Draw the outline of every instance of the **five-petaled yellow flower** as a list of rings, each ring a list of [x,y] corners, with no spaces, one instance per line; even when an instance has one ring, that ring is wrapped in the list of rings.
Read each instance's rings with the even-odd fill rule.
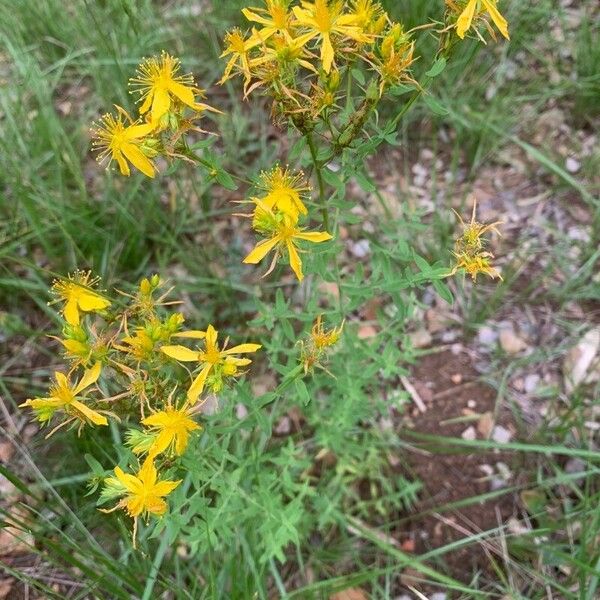
[[[470,29],[475,16],[481,12],[487,12],[500,32],[506,39],[510,39],[508,29],[508,24],[506,20],[499,11],[497,7],[497,0],[468,0],[467,4],[458,18],[456,25],[457,35],[463,40],[467,31]]]
[[[84,272],[78,271],[67,278],[53,282],[52,293],[57,296],[60,301],[65,301],[65,305],[62,312],[65,319],[69,324],[75,326],[80,325],[80,312],[98,312],[106,309],[111,305],[110,301],[91,288],[100,278],[91,278],[91,272]]]
[[[302,173],[290,173],[287,169],[283,169],[278,165],[269,171],[261,174],[259,183],[257,187],[267,193],[261,200],[270,210],[278,210],[297,220],[299,214],[307,215],[308,211],[302,200],[301,195],[309,191],[310,187],[304,182],[304,177]]]
[[[326,232],[307,232],[298,227],[295,219],[284,213],[276,214],[260,200],[255,200],[256,206],[254,222],[255,229],[267,234],[271,237],[258,243],[252,251],[242,261],[247,264],[258,264],[271,251],[275,248],[276,252],[271,266],[267,274],[272,271],[279,255],[285,252],[288,254],[290,265],[299,281],[303,280],[302,264],[298,250],[296,246],[297,241],[302,240],[314,243],[318,243],[330,240],[332,236]],[[257,227],[257,222],[261,223]]]
[[[103,162],[109,156],[109,166],[113,159],[117,161],[122,175],[129,176],[130,172],[128,161],[148,177],[153,178],[156,170],[153,164],[141,148],[146,137],[154,130],[155,125],[151,123],[135,124],[125,110],[115,105],[118,112],[116,117],[111,114],[105,114],[93,130],[94,137],[93,148],[99,152],[99,161]],[[124,119],[128,120],[130,124],[126,125]]]
[[[166,512],[167,506],[164,497],[171,493],[181,482],[181,480],[173,481],[163,480],[158,482],[157,471],[154,465],[154,456],[149,456],[145,461],[137,474],[133,475],[126,473],[119,467],[115,467],[116,482],[111,478],[105,482],[115,488],[119,484],[124,488],[125,496],[119,503],[116,508],[125,508],[129,515],[136,518],[142,514],[160,516]]]
[[[301,5],[293,8],[297,24],[308,29],[311,34],[309,40],[319,36],[321,40],[321,59],[324,71],[330,73],[335,56],[331,35],[336,34],[361,42],[368,42],[372,37],[364,33],[358,25],[357,16],[353,14],[343,14],[343,2],[323,0],[314,0],[314,2],[302,1]]]
[[[212,377],[212,391],[219,391],[223,384],[223,378],[235,376],[239,374],[238,368],[249,365],[252,361],[247,358],[240,358],[234,355],[252,353],[260,349],[262,345],[249,343],[238,345],[226,350],[226,344],[220,349],[217,343],[218,333],[213,326],[209,325],[206,331],[192,331],[176,334],[177,337],[185,337],[195,339],[204,339],[205,345],[204,350],[192,350],[180,345],[170,345],[164,346],[160,349],[164,354],[181,362],[198,362],[202,367],[200,373],[197,375],[187,393],[188,402],[195,403],[204,389],[208,376]]]
[[[63,373],[55,372],[55,384],[50,387],[50,396],[45,398],[28,399],[21,407],[30,406],[40,423],[50,421],[56,411],[61,410],[71,417],[78,419],[84,423],[90,422],[96,425],[108,425],[107,418],[83,403],[78,395],[95,383],[99,378],[101,370],[101,363],[97,363],[90,369],[85,371],[80,381],[73,386]]]
[[[190,432],[200,429],[200,425],[191,418],[190,408],[185,406],[179,409],[170,406],[147,417],[142,420],[142,424],[148,427],[158,434],[148,451],[150,456],[156,456],[164,452],[168,449],[170,453],[180,456],[183,454],[187,446]],[[132,450],[136,453],[136,447]]]
[[[239,28],[236,28],[225,35],[225,42],[226,46],[220,58],[230,57],[225,68],[224,73],[219,83],[222,84],[231,78],[233,70],[236,66],[243,74],[247,85],[250,81],[252,76],[249,56],[248,54],[251,49],[261,43],[260,38],[253,38],[246,40],[243,34]]]
[[[196,111],[211,110],[208,105],[196,102],[196,95],[202,95],[202,91],[194,85],[193,74],[178,75],[180,68],[180,60],[163,51],[160,56],[147,59],[139,65],[136,77],[130,79],[130,83],[136,92],[140,94],[142,104],[139,110],[142,115],[150,112],[150,121],[156,125],[163,115],[168,112],[174,102],[180,102]]]

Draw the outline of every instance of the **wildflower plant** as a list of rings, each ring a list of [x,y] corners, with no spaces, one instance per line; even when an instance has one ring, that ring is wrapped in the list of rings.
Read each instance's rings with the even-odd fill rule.
[[[494,36],[489,19],[506,38],[509,32],[495,0],[446,1],[444,22],[430,21],[410,30],[392,19],[377,0],[265,0],[242,9],[246,27],[233,29],[224,36],[222,84],[238,80],[241,98],[262,95],[270,100],[272,119],[292,141],[289,153],[263,171],[235,176],[226,171],[216,154],[207,155],[195,140],[208,136],[198,123],[209,113],[221,112],[207,104],[192,75],[183,74],[179,60],[167,53],[143,60],[129,84],[139,106],[136,119],[120,106],[96,125],[94,147],[125,176],[135,169],[154,179],[164,159],[202,167],[219,184],[234,190],[236,176],[246,189],[233,197],[248,225],[239,232],[245,248],[230,251],[240,265],[268,264],[262,271],[277,287],[262,287],[254,267],[244,266],[244,276],[257,284],[244,330],[227,337],[227,322],[187,323],[183,312],[177,312],[159,275],[142,280],[135,290],[108,294],[90,274],[80,272],[56,282],[52,288],[63,324],[59,341],[66,367],[55,374],[49,393],[24,402],[41,424],[52,429],[76,427],[80,434],[113,435],[115,442],[110,466],[88,456],[101,508],[133,518],[134,540],[139,518],[150,524],[150,532],[185,544],[191,553],[236,554],[239,530],[258,548],[254,570],[286,559],[287,548],[315,529],[337,528],[339,511],[359,514],[354,485],[359,477],[369,480],[375,508],[382,513],[411,505],[418,487],[397,476],[376,478],[374,472],[390,472],[375,416],[390,410],[388,395],[411,356],[406,347],[405,323],[415,310],[415,290],[431,285],[447,302],[453,299],[445,278],[460,271],[499,276],[483,237],[499,224],[466,223],[454,247],[454,264],[433,263],[417,253],[414,237],[424,226],[381,205],[381,234],[370,241],[370,261],[341,261],[343,231],[361,224],[348,184],[356,182],[370,203],[377,194],[364,164],[383,143],[397,144],[397,126],[419,98],[434,112],[441,109],[430,90],[464,37]],[[361,331],[358,324],[375,300],[380,300],[390,324],[385,330]],[[418,36],[434,37],[438,48],[431,57],[416,55]],[[295,420],[295,432],[283,424]],[[324,457],[337,466],[328,470]]]

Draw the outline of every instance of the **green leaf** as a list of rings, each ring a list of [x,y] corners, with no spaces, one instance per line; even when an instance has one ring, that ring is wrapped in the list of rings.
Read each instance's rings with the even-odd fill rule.
[[[434,288],[439,296],[448,303],[452,304],[454,299],[452,293],[446,284],[438,280],[433,280],[432,283]]]
[[[229,190],[237,190],[238,187],[229,173],[228,174],[225,170],[219,169],[216,174],[216,180],[225,188]]]
[[[435,78],[443,72],[447,63],[446,58],[442,57],[435,61],[430,70],[425,73],[425,75],[431,78]]]
[[[430,110],[434,113],[440,116],[444,116],[448,114],[448,110],[436,99],[432,95],[426,94],[423,96],[425,104],[430,108]]]
[[[305,407],[309,404],[311,399],[306,385],[302,379],[295,379],[295,385],[296,391],[300,399]]]

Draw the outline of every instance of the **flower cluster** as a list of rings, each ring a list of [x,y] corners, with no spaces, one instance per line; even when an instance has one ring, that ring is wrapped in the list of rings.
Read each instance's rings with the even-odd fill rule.
[[[476,201],[474,201],[471,219],[470,223],[465,223],[458,213],[457,216],[463,229],[461,236],[456,240],[453,254],[456,261],[450,275],[454,274],[460,270],[463,270],[471,276],[475,282],[478,274],[482,273],[492,278],[502,278],[498,270],[492,266],[491,262],[494,257],[493,254],[486,250],[486,240],[481,236],[490,231],[500,234],[496,226],[503,222],[500,221],[489,224],[481,224],[475,220],[476,210]]]
[[[139,516],[162,515],[167,507],[164,498],[179,484],[179,480],[160,478],[158,472],[178,466],[174,459],[185,453],[191,437],[202,429],[199,421],[206,392],[220,392],[226,383],[242,375],[252,360],[245,356],[261,349],[259,344],[247,343],[227,348],[227,341],[219,346],[215,328],[209,324],[205,330],[183,330],[184,318],[180,312],[166,312],[168,290],[161,293],[163,285],[158,276],[143,280],[133,295],[121,292],[118,301],[97,288],[98,279],[87,272],[76,272],[67,278],[55,281],[52,291],[61,307],[64,324],[62,334],[58,339],[64,349],[64,357],[70,366],[67,374],[56,372],[47,396],[29,399],[21,405],[30,408],[39,422],[46,425],[59,421],[48,435],[65,426],[76,426],[79,432],[86,426],[107,426],[110,421],[125,425],[129,459],[139,463],[131,475],[117,465],[113,476],[106,479],[99,503],[118,500],[114,509],[123,508],[135,519]],[[175,343],[181,339],[201,340],[202,348],[191,349]],[[190,370],[181,367],[180,363],[193,363]]]
[[[297,244],[301,241],[317,243],[329,240],[333,237],[326,232],[307,231],[299,225],[300,218],[309,214],[302,198],[310,189],[304,178],[302,173],[292,173],[276,165],[271,171],[262,173],[257,188],[262,194],[249,199],[254,207],[252,215],[243,215],[252,218],[253,229],[263,238],[245,258],[243,263],[256,264],[263,260],[270,252],[274,252],[270,268],[265,275],[272,271],[280,257],[285,257],[300,282],[303,278],[302,262]]]
[[[235,29],[226,34],[224,55],[228,60],[221,83],[237,75],[243,77],[246,96],[261,87],[273,98],[275,114],[286,114],[303,134],[319,119],[329,124],[343,102],[348,80],[352,81],[352,71],[360,66],[373,73],[373,81],[364,89],[379,89],[379,96],[387,89],[404,81],[412,81],[409,70],[413,61],[414,43],[401,24],[392,22],[377,0],[320,0],[295,2],[291,0],[264,0],[263,7],[243,9],[243,14],[252,26],[249,32]]]
[[[122,175],[130,176],[130,164],[147,176],[153,178],[158,170],[153,160],[156,156],[188,158],[183,134],[190,130],[203,131],[195,126],[195,121],[206,111],[220,112],[197,99],[204,97],[203,90],[197,87],[191,74],[180,75],[180,60],[164,52],[160,56],[147,59],[140,64],[135,77],[130,80],[131,92],[140,96],[139,118],[135,121],[124,108],[115,105],[116,113],[104,115],[92,130],[94,138],[93,148],[99,152],[98,160],[109,164],[116,160]]]

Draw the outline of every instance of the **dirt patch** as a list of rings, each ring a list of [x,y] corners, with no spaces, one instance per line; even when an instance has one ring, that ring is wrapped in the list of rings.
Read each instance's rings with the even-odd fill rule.
[[[432,445],[415,442],[417,437],[402,435],[416,445],[414,451],[407,453],[408,470],[411,476],[419,479],[423,485],[420,501],[397,534],[397,538],[405,540],[404,546],[420,555],[468,537],[503,525],[517,510],[517,500],[511,493],[453,508],[443,506],[479,496],[514,485],[518,468],[515,455],[495,449],[486,451],[454,446],[436,450]],[[468,439],[507,441],[514,438],[515,428],[510,413],[496,406],[496,391],[481,381],[466,350],[458,344],[455,349],[431,354],[422,358],[413,370],[410,381],[425,405],[425,413],[415,409],[408,424],[413,433],[445,436]],[[454,578],[467,582],[477,573],[492,573],[491,556],[499,563],[500,546],[492,540],[483,540],[444,554],[439,563]]]

